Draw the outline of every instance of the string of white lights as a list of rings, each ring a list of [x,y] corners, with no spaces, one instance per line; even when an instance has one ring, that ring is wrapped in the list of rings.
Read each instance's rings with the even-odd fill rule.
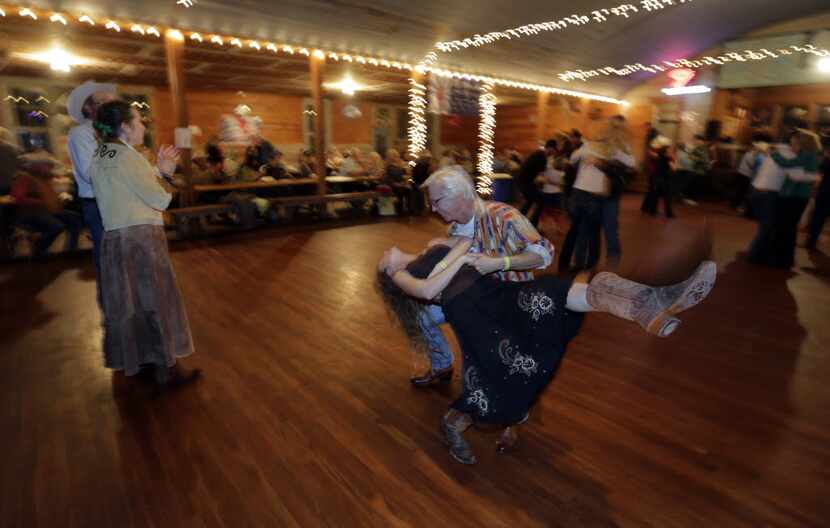
[[[830,51],[810,44],[802,46],[794,45],[784,48],[771,50],[764,48],[753,50],[745,50],[738,52],[727,52],[718,56],[705,56],[698,59],[679,59],[671,61],[665,61],[661,64],[655,64],[645,65],[641,63],[629,64],[619,67],[607,66],[589,70],[582,70],[568,71],[558,74],[559,79],[568,82],[575,80],[585,81],[594,77],[615,75],[623,77],[639,72],[656,73],[678,68],[698,69],[706,66],[721,65],[728,63],[756,61],[778,59],[799,54],[809,54],[821,57],[830,57]]]
[[[486,83],[482,85],[482,91],[479,97],[479,135],[478,170],[480,175],[477,184],[477,192],[483,196],[489,196],[492,192],[492,181],[490,177],[493,172],[493,158],[496,121],[496,107],[497,99],[492,92],[494,84]]]
[[[425,115],[427,105],[426,96],[426,86],[420,83],[415,78],[410,78],[409,101],[409,115],[408,128],[409,150],[411,160],[409,164],[414,166],[414,161],[427,144],[427,126]]]
[[[223,46],[229,45],[237,48],[293,55],[299,54],[308,57],[319,51],[323,58],[334,61],[342,61],[402,71],[412,71],[414,66],[406,62],[368,56],[364,56],[351,52],[344,52],[329,50],[315,50],[293,45],[246,39],[240,36],[225,36],[217,34],[205,35],[201,33],[168,28],[164,31],[179,31],[182,35],[186,35],[192,43]],[[52,22],[67,25],[73,20],[94,28],[98,23],[91,15],[81,14],[74,18],[62,13],[43,11],[32,8],[21,8],[15,12],[21,17],[28,18],[34,21],[40,21],[46,19]],[[161,32],[154,26],[129,21],[110,19],[98,20],[108,30],[121,33],[122,28],[130,28],[131,32],[139,35],[161,37]],[[4,18],[15,11],[8,7],[0,6],[0,18]]]
[[[601,24],[613,18],[628,18],[636,14],[661,11],[667,8],[690,3],[694,0],[639,0],[638,5],[627,3],[613,7],[594,10],[589,13],[580,15],[575,14],[558,20],[526,25],[482,35],[478,34],[464,39],[440,42],[436,43],[434,47],[413,69],[418,73],[475,81],[490,86],[488,90],[492,97],[492,86],[496,85],[581,98],[614,104],[627,105],[625,101],[603,96],[537,84],[452,71],[435,67],[439,59],[439,53],[449,53],[471,47],[479,47],[505,39],[516,39],[534,35],[548,31],[559,31],[572,27],[580,27],[590,24]],[[426,91],[422,94],[410,92],[409,119],[409,135],[411,139],[409,146],[409,154],[413,160],[426,144],[427,138],[415,131],[426,130],[426,120],[422,109],[426,107]],[[480,156],[479,163],[479,171],[483,174],[490,174],[481,168],[492,171],[492,157],[488,167],[486,159],[483,163]],[[495,129],[495,108],[493,108],[492,130]],[[479,150],[486,150],[484,145],[485,139],[480,137],[482,143]],[[479,120],[484,121],[485,117],[483,113]],[[480,136],[483,130],[480,122]],[[495,107],[495,96],[492,103]],[[480,98],[480,108],[483,103]]]
[[[531,36],[544,32],[559,31],[572,27],[581,27],[591,24],[601,24],[613,18],[628,18],[636,14],[660,11],[667,8],[690,3],[694,0],[639,0],[639,7],[629,3],[621,4],[615,7],[594,10],[586,14],[574,14],[557,20],[525,25],[509,29],[487,33],[483,35],[478,34],[467,38],[436,43],[435,48],[446,53],[471,47],[478,47],[494,43],[500,40],[508,40]]]
[[[481,75],[471,74],[420,65],[415,70],[421,74],[426,74],[478,82],[487,84],[567,96],[625,106],[629,105],[626,101],[604,96],[578,91],[543,85]],[[409,128],[408,135],[410,139],[408,151],[411,159],[415,159],[425,147],[427,142],[426,132],[423,137],[413,129],[427,131],[425,112],[427,106],[426,87],[421,91],[415,93],[410,88],[409,99]],[[414,166],[414,161],[409,163]]]

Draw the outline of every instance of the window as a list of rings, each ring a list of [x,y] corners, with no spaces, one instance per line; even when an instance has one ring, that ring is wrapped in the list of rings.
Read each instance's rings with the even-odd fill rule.
[[[13,104],[14,112],[17,123],[17,135],[21,147],[27,152],[43,149],[51,151],[49,136],[50,114],[51,101],[45,91],[39,91],[14,88],[6,99]]]

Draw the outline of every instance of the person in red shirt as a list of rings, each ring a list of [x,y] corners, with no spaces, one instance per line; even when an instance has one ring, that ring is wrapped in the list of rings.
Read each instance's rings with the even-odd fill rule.
[[[54,240],[64,231],[68,231],[65,250],[72,251],[77,249],[79,233],[83,225],[80,215],[64,210],[59,198],[49,185],[45,176],[35,176],[26,172],[19,172],[12,182],[11,194],[17,207],[16,223],[41,234],[33,249],[33,256],[40,257],[46,255]]]

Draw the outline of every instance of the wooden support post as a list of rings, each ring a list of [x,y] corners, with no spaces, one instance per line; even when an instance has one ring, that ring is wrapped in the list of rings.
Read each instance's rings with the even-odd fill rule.
[[[315,113],[314,118],[314,145],[317,170],[318,184],[318,194],[322,195],[326,194],[326,167],[324,113],[324,107],[322,97],[322,75],[326,57],[316,50],[309,58],[310,64],[311,92],[313,109]]]
[[[185,128],[189,127],[188,111],[185,96],[184,63],[184,37],[178,30],[170,30],[165,33],[165,46],[169,87],[171,95],[176,128]],[[192,169],[192,150],[181,148],[180,153],[180,163],[186,188],[181,194],[180,205],[189,207],[193,202]]]
[[[536,137],[537,143],[543,143],[546,139],[546,131],[549,93],[540,91],[537,95]]]

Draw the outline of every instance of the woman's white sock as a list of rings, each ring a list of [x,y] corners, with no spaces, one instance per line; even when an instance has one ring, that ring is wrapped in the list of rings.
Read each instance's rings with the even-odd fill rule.
[[[569,289],[567,297],[566,308],[572,311],[579,312],[587,312],[594,311],[587,299],[588,283],[573,283]]]

